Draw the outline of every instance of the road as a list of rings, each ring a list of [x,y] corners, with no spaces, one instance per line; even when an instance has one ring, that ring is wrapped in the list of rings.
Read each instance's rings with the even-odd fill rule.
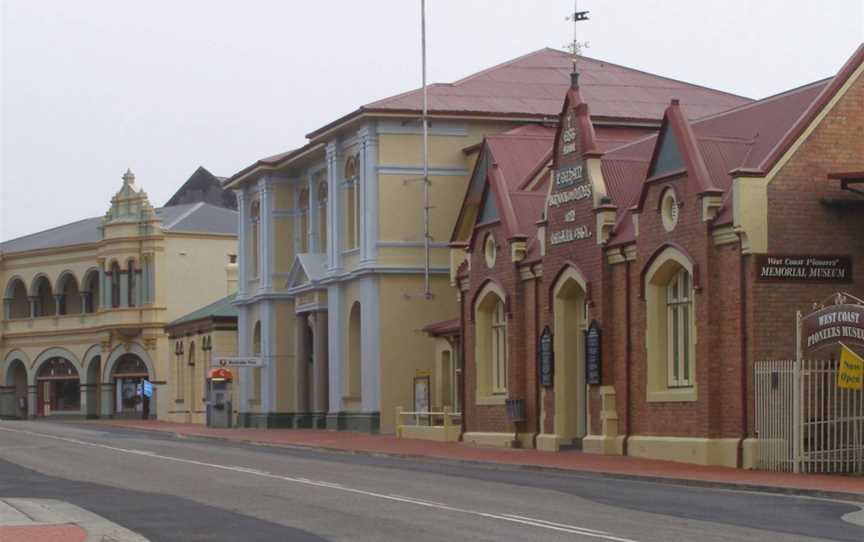
[[[826,500],[607,478],[595,475],[536,471],[260,446],[175,437],[171,435],[78,423],[0,421],[0,498],[24,497],[61,499],[103,516],[154,541],[275,541],[406,541],[472,540],[483,541],[660,541],[839,540],[857,542],[864,540],[864,528],[840,518],[864,515],[859,505]]]

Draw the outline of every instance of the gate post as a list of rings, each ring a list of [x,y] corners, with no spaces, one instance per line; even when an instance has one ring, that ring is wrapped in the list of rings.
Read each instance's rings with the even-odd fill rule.
[[[800,469],[802,450],[802,437],[801,433],[802,417],[801,392],[801,366],[802,360],[801,337],[801,324],[802,314],[799,309],[796,313],[796,331],[795,335],[796,345],[796,358],[793,365],[793,473],[799,473]]]

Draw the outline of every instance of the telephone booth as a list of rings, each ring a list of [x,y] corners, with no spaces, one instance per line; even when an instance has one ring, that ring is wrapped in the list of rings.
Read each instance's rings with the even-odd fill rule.
[[[233,380],[233,375],[230,369],[219,367],[210,370],[207,377],[207,388],[208,392],[207,411],[207,423],[208,427],[229,428],[232,426],[233,409],[231,399],[231,388]]]

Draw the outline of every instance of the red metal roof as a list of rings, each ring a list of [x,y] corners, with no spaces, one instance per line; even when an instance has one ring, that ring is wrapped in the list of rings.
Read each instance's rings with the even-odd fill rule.
[[[457,115],[464,114],[517,117],[558,117],[562,98],[570,87],[570,75],[573,65],[571,53],[545,48],[492,67],[452,83],[428,85],[429,107],[431,113]],[[581,55],[575,64],[580,76],[580,87],[584,101],[590,104],[593,118],[660,121],[670,98],[678,98],[693,118],[705,116],[750,102],[748,98],[656,75]],[[366,104],[353,112],[308,134],[310,139],[362,113],[416,113],[422,109],[422,89],[417,89]]]

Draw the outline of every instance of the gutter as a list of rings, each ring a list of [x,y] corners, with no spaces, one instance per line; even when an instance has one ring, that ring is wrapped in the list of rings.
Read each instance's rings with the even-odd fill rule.
[[[626,368],[625,372],[626,378],[625,388],[626,392],[626,403],[625,414],[627,431],[624,437],[622,448],[622,452],[624,456],[628,456],[628,449],[629,439],[633,431],[631,426],[632,416],[632,397],[631,392],[632,370],[632,343],[631,336],[632,332],[631,321],[631,264],[630,260],[625,260],[625,297],[626,301],[625,316],[625,328],[627,331],[625,338],[625,364]]]

